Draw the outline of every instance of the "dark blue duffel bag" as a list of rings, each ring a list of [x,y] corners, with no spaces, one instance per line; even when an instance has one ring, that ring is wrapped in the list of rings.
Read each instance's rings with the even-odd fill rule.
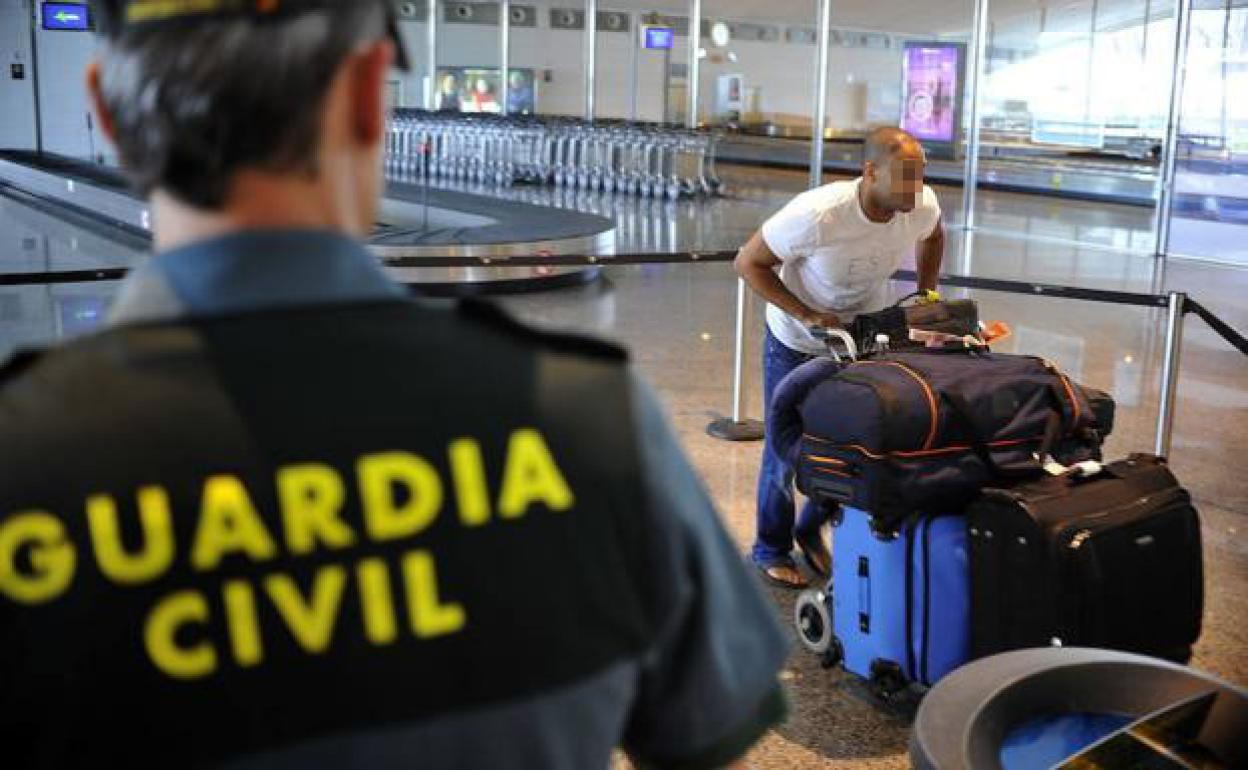
[[[1101,442],[1112,426],[1113,401],[1104,394],[1082,388],[1048,362],[1036,357],[1001,354],[960,347],[888,353],[846,364],[820,358],[797,368],[778,386],[768,416],[770,447],[795,469],[798,487],[811,498],[871,511],[876,526],[889,532],[916,510],[960,511],[989,482],[1037,473],[1046,454],[1064,465],[1099,458]]]

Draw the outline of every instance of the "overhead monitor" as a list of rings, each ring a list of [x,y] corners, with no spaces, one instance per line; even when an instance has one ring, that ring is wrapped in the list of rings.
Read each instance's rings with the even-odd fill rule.
[[[81,3],[45,3],[41,6],[42,14],[42,27],[46,30],[91,30],[91,22],[89,6]]]
[[[901,127],[926,144],[945,146],[952,152],[960,140],[962,88],[966,48],[964,44],[939,42],[933,43],[906,42],[903,63],[903,93]]]
[[[642,25],[642,48],[656,50],[665,50],[673,48],[675,35],[672,27],[652,25]]]

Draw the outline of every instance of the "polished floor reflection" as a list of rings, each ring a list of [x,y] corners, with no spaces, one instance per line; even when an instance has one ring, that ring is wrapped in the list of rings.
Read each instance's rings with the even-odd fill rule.
[[[736,278],[728,264],[607,267],[605,281],[579,288],[505,298],[501,302],[530,323],[600,335],[626,343],[642,373],[656,386],[680,438],[719,505],[725,522],[744,553],[752,538],[755,484],[761,445],[721,443],[705,435],[706,423],[730,409]],[[954,230],[945,266],[953,273],[1141,292],[1187,291],[1238,328],[1248,331],[1248,271],[1191,262],[1165,262],[1104,247],[1147,243],[1152,233],[1147,211],[995,193],[981,197],[982,231],[969,238]],[[1205,525],[1207,606],[1205,633],[1196,651],[1195,665],[1248,686],[1248,484],[1238,465],[1248,454],[1248,361],[1191,316],[1186,330],[1172,466],[1197,499]],[[1119,405],[1118,426],[1108,449],[1113,456],[1151,449],[1159,388],[1163,311],[984,291],[951,290],[948,294],[978,299],[985,317],[1011,322],[1016,334],[1001,350],[1049,356],[1083,382],[1112,392]],[[880,708],[851,676],[822,670],[812,656],[795,651],[784,675],[794,692],[790,723],[769,735],[751,757],[755,768],[905,767],[905,720]],[[706,204],[618,201],[623,249],[735,248],[767,215],[805,185],[803,174],[767,173],[767,186],[748,187],[749,173],[738,180],[735,196]],[[93,329],[117,288],[112,282],[0,288],[0,358],[22,345],[46,344]],[[0,197],[0,272],[50,265],[133,264],[142,254],[110,242],[87,241],[91,233],[22,211]],[[755,303],[749,326],[746,369],[749,413],[761,414],[758,361],[762,314]],[[777,613],[788,622],[794,597],[776,590]],[[991,228],[994,223],[1005,230],[1044,231],[1048,240],[1029,240]],[[607,205],[603,196],[562,201],[577,208]],[[958,191],[940,191],[948,211],[959,210]],[[1100,240],[1102,246],[1072,245],[1069,237]]]

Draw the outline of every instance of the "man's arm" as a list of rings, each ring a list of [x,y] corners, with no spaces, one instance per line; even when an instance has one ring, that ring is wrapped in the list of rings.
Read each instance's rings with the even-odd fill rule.
[[[835,314],[818,312],[808,307],[783,284],[775,270],[775,266],[781,263],[780,259],[774,254],[759,231],[739,251],[734,263],[735,269],[751,288],[767,301],[808,326],[840,327],[840,322]]]
[[[936,290],[945,249],[945,231],[942,220],[938,220],[936,226],[929,237],[919,242],[916,254],[917,274],[918,278],[917,287],[919,291]]]

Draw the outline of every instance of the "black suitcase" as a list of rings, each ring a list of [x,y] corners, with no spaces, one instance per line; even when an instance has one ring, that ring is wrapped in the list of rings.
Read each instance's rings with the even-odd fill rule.
[[[971,577],[972,654],[976,658],[1014,649],[1060,644],[1115,649],[1186,662],[1200,633],[1203,607],[1203,576],[1200,523],[1188,495],[1161,459],[1150,455],[1132,455],[1129,459],[1105,465],[1102,473],[1084,478],[1076,475],[1050,476],[1007,489],[988,489],[968,510]]]

